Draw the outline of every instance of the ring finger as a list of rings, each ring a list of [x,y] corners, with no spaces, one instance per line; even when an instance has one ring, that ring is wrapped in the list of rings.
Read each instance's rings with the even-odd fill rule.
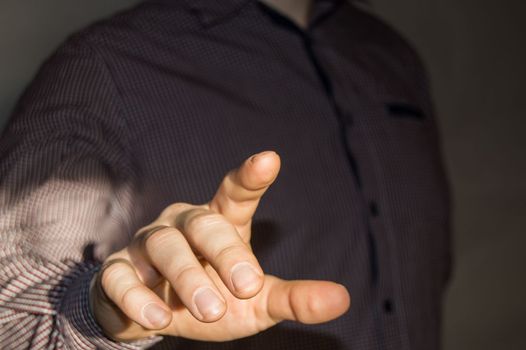
[[[226,310],[226,304],[224,299],[213,282],[210,278],[197,258],[182,233],[176,228],[168,226],[157,230],[152,234],[144,236],[143,246],[145,254],[154,267],[169,281],[177,295],[194,317],[203,322],[213,322],[222,317]]]

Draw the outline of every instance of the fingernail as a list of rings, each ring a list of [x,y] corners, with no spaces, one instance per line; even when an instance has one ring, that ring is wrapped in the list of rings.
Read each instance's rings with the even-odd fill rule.
[[[252,159],[253,162],[257,161],[258,159],[265,156],[265,155],[275,153],[274,151],[265,151],[260,153],[259,153],[253,156]]]
[[[152,302],[152,303],[147,304],[143,307],[142,312],[143,317],[155,328],[164,328],[168,324],[170,316],[168,312],[157,304]]]
[[[231,280],[234,287],[237,292],[246,292],[256,288],[259,284],[260,275],[257,271],[251,264],[246,262],[236,264],[231,271]]]
[[[214,291],[208,287],[204,287],[197,290],[194,296],[194,302],[203,320],[211,320],[215,319],[222,314],[224,308],[224,304]]]

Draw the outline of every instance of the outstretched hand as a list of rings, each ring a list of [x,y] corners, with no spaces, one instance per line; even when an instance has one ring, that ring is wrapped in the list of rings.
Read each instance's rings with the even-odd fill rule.
[[[277,177],[280,167],[280,158],[275,152],[268,151],[251,156],[237,169],[231,171],[226,175],[212,200],[204,205],[177,203],[167,207],[155,221],[139,230],[127,247],[109,256],[91,285],[90,298],[94,316],[107,335],[116,340],[131,340],[153,335],[169,335],[201,340],[222,341],[237,339],[258,333],[286,319],[306,323],[321,323],[337,318],[349,308],[350,298],[346,288],[330,281],[312,281],[308,280],[288,281],[264,274],[250,247],[252,218],[262,196]]]

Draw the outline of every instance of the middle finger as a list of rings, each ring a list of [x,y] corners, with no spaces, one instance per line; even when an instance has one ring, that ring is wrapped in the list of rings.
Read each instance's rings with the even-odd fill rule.
[[[178,229],[167,226],[154,232],[150,235],[145,235],[143,243],[145,254],[154,267],[169,281],[175,292],[194,317],[205,322],[212,322],[218,320],[226,310],[226,304],[217,287],[206,272],[192,250],[186,239]]]
[[[202,255],[218,273],[223,282],[234,295],[239,298],[249,298],[257,294],[263,286],[263,272],[256,258],[248,245],[244,242],[234,226],[222,215],[202,208],[195,208],[187,211],[178,216],[176,226],[182,233],[192,248]]]

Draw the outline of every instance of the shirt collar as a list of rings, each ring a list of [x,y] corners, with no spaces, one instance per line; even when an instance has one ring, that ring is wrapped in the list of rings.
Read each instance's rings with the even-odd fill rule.
[[[182,0],[185,7],[186,7],[197,16],[203,25],[207,26],[216,24],[229,17],[235,14],[244,6],[251,2],[257,1],[259,0]],[[342,0],[315,0],[313,5],[323,12],[331,12],[330,10],[342,2]]]

